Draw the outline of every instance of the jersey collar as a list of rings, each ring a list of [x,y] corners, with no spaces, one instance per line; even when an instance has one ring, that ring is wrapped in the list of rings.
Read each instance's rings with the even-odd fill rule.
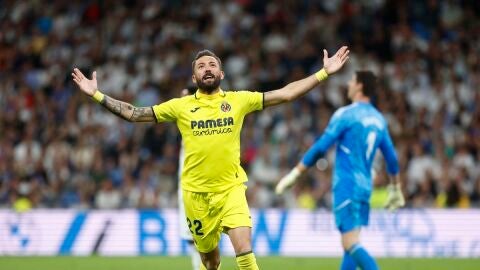
[[[199,89],[198,88],[194,95],[196,99],[214,99],[220,97],[225,97],[226,94],[225,93],[222,89],[218,89],[220,90],[216,93],[214,94],[207,94],[201,93]]]
[[[371,102],[367,101],[355,101],[357,102],[353,102],[353,104],[362,105],[371,105]]]

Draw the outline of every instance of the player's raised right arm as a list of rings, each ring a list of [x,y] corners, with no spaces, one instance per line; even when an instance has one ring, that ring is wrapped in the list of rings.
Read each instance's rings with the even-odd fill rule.
[[[136,107],[128,103],[114,99],[102,93],[98,90],[98,86],[96,76],[96,71],[93,72],[91,80],[87,79],[79,69],[76,67],[72,73],[73,80],[82,91],[89,96],[99,103],[104,107],[116,115],[128,121],[133,122],[154,122],[156,119],[152,107]]]

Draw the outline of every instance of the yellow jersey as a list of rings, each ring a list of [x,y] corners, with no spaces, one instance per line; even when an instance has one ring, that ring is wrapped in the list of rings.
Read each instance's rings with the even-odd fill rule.
[[[176,98],[160,104],[152,106],[157,122],[175,122],[181,133],[184,146],[185,156],[181,180],[182,189],[195,192],[221,192],[247,180],[247,175],[240,165],[240,135],[245,115],[251,112],[263,109],[263,93],[246,91],[226,91],[220,90],[216,93],[211,95],[203,94],[198,91],[194,94],[180,98]]]

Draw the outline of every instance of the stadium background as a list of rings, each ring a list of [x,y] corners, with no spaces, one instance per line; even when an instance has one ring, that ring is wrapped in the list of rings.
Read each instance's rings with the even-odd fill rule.
[[[64,220],[64,227],[46,222],[59,240],[52,254],[75,254],[76,242],[70,243],[71,253],[62,253],[61,249],[79,213],[86,213],[90,220],[99,220],[84,255],[101,251],[104,241],[94,250],[103,230],[107,240],[110,230],[106,221],[133,215],[136,222],[150,213],[172,225],[175,216],[179,135],[174,125],[132,124],[117,118],[84,96],[72,83],[69,74],[74,66],[90,74],[97,69],[100,87],[105,93],[138,106],[149,106],[179,95],[181,89],[190,84],[192,58],[199,49],[209,48],[221,57],[226,76],[222,84],[223,89],[271,90],[313,73],[322,66],[322,48],[332,51],[344,44],[349,45],[352,55],[345,68],[309,94],[294,103],[265,110],[247,117],[242,135],[242,163],[249,175],[248,199],[251,207],[281,217],[282,213],[329,218],[332,152],[287,195],[278,198],[272,193],[275,182],[297,162],[301,154],[322,131],[335,108],[347,104],[345,84],[356,69],[370,69],[380,76],[380,85],[374,103],[387,117],[400,159],[401,177],[408,200],[407,209],[397,214],[374,212],[392,226],[388,231],[404,236],[402,246],[381,256],[476,257],[480,255],[480,235],[474,229],[480,221],[480,90],[480,1],[392,1],[386,0],[362,1],[119,1],[6,1],[0,2],[0,255],[41,255],[48,234],[38,235],[43,223],[50,220]],[[385,194],[386,178],[382,163],[378,161],[373,206],[379,209]],[[267,249],[276,242],[267,237],[259,240],[260,245],[267,245],[264,255],[279,255],[283,257],[263,259],[285,261],[283,251],[296,241],[283,241],[277,252]],[[19,259],[0,257],[0,269],[20,269],[21,263],[39,264],[38,258]],[[331,241],[318,237],[317,244],[340,250],[332,228],[327,226]],[[277,223],[278,219],[268,217],[264,231],[279,237]],[[390,237],[382,227],[374,227],[367,235]],[[420,261],[411,259],[403,269],[420,269]],[[155,254],[165,254],[161,245],[148,244]],[[314,257],[337,256],[312,250]],[[134,253],[126,255],[144,254],[136,241]],[[69,258],[44,258],[53,264]],[[287,222],[286,229],[295,232],[296,223]],[[67,261],[66,265],[82,267],[78,261]],[[155,263],[160,264],[169,257],[159,257]],[[404,223],[409,232],[398,230]],[[469,260],[477,268],[479,260]],[[181,242],[175,254],[181,255]],[[340,260],[333,259],[333,270]],[[329,263],[328,258],[315,263]],[[303,225],[312,221],[306,216]],[[458,265],[459,261],[441,266]],[[310,236],[305,231],[299,238]],[[310,259],[301,258],[300,265]]]

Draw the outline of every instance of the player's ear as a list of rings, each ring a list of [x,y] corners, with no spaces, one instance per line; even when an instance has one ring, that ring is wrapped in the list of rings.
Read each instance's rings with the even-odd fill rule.
[[[196,78],[194,74],[192,76],[192,81],[195,85],[197,83],[196,80]]]
[[[223,80],[224,78],[224,73],[222,70],[221,72],[220,76],[221,74],[220,79]]]

